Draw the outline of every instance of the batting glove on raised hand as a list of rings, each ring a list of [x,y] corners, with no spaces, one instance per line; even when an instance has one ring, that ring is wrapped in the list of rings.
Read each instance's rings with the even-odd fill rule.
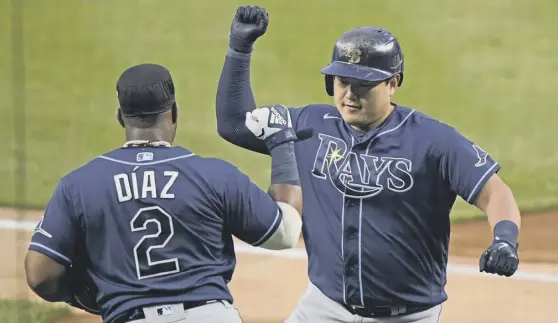
[[[266,32],[269,20],[268,14],[265,9],[255,6],[240,6],[237,10],[231,25],[231,31],[230,35],[229,46],[236,51],[244,53],[250,53],[253,49],[253,43]]]
[[[298,131],[294,131],[289,113],[287,108],[281,105],[274,105],[270,106],[265,106],[246,113],[245,126],[258,138],[265,141],[268,151],[281,144],[292,141],[298,141],[307,139],[311,137],[313,133],[313,129],[311,128],[303,129]]]
[[[495,240],[489,248],[481,255],[479,264],[480,268],[480,272],[484,272],[508,277],[513,275],[518,268],[519,260],[517,250],[519,245],[500,240]]]

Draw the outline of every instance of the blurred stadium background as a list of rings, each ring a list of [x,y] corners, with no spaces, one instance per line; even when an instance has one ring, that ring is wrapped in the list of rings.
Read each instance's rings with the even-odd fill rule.
[[[175,82],[180,110],[176,144],[190,148],[199,155],[223,158],[236,165],[264,188],[268,184],[269,158],[235,148],[217,136],[215,118],[215,91],[227,48],[230,22],[238,5],[248,4],[240,1],[154,0],[0,0],[0,137],[6,140],[0,158],[0,205],[41,210],[60,177],[98,155],[123,144],[123,132],[114,119],[117,102],[115,84],[120,73],[131,65],[147,62],[162,64],[171,70]],[[271,13],[268,33],[257,42],[252,61],[252,84],[258,104],[280,103],[291,106],[330,101],[323,89],[323,79],[318,70],[329,61],[334,40],[345,30],[361,25],[380,25],[395,34],[402,44],[405,55],[405,84],[396,95],[395,102],[413,107],[454,126],[489,152],[503,165],[501,175],[514,191],[522,209],[528,211],[552,209],[558,202],[558,152],[554,143],[558,136],[556,98],[558,79],[558,31],[556,25],[558,2],[554,0],[512,1],[451,0],[407,1],[262,0],[252,3],[265,7]],[[51,322],[53,316],[66,314],[64,306],[58,314],[19,301],[0,303],[0,315],[10,318],[5,322]],[[12,284],[13,275],[22,278],[21,253],[15,252],[15,268],[2,271],[2,287]],[[459,200],[452,215],[455,221],[479,216],[479,211]],[[28,233],[11,236],[15,250],[25,250]],[[1,219],[18,219],[14,209],[4,208]],[[27,214],[18,218],[33,221],[35,216]],[[3,299],[15,298],[4,292]]]

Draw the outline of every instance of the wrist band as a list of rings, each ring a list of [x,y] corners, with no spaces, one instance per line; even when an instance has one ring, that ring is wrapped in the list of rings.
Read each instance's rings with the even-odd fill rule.
[[[290,142],[294,141],[298,139],[296,133],[293,128],[286,128],[284,129],[279,131],[273,134],[267,138],[265,139],[265,143],[269,151],[273,150],[273,148],[284,143]]]
[[[494,228],[494,240],[496,241],[503,240],[510,243],[517,244],[518,240],[519,229],[517,225],[513,222],[509,220],[504,220],[497,222]]]

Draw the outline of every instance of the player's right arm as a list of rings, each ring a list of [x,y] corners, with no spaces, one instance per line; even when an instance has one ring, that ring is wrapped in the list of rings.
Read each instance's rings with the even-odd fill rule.
[[[257,107],[250,84],[250,63],[252,48],[255,41],[267,31],[268,17],[266,10],[258,7],[243,6],[238,8],[232,23],[230,36],[229,47],[219,81],[216,97],[216,113],[218,132],[221,137],[237,146],[259,153],[269,154],[268,149],[262,141],[253,136],[251,132],[244,126],[246,113],[252,111]],[[291,118],[296,122],[296,118],[302,109],[287,109],[281,106],[284,111],[291,114]]]
[[[303,140],[311,136],[311,130],[295,132],[291,126],[290,119],[287,114],[285,124],[279,125],[270,125],[268,121],[274,112],[274,108],[262,108],[246,114],[246,126],[252,134],[264,143],[272,158],[271,183],[267,195],[262,191],[243,174],[235,176],[235,181],[227,183],[231,186],[229,191],[238,193],[240,198],[232,201],[233,208],[228,214],[235,216],[234,220],[227,222],[232,224],[233,234],[241,239],[254,245],[269,249],[284,249],[294,247],[299,237],[301,229],[302,195],[294,146],[294,141]]]
[[[82,244],[81,236],[82,228],[76,211],[74,212],[75,202],[72,198],[71,190],[75,190],[68,177],[64,177],[58,184],[51,198],[48,203],[43,216],[34,230],[31,239],[25,259],[26,280],[29,286],[39,297],[50,302],[64,302],[76,308],[84,310],[92,314],[102,315],[95,299],[96,292],[91,289],[94,284],[85,272],[85,263],[78,246]]]
[[[236,237],[250,245],[267,249],[278,250],[293,248],[299,239],[301,230],[301,186],[288,184],[271,184],[267,193],[262,190],[245,175],[236,168],[228,178],[223,195],[225,203],[224,216],[225,228]]]
[[[76,232],[80,231],[74,214],[68,186],[63,178],[58,184],[46,208],[44,215],[33,232],[25,260],[26,277],[29,287],[39,296],[48,301],[54,302],[66,300],[70,297],[69,287],[64,282],[64,278],[71,267],[77,239]]]

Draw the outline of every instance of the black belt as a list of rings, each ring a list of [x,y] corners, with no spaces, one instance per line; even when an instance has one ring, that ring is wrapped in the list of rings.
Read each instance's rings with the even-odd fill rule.
[[[118,315],[111,323],[126,323],[131,321],[145,319],[145,316],[143,312],[143,307],[132,309]],[[185,310],[191,309],[221,300],[211,300],[209,301],[188,302],[182,303]],[[157,305],[146,305],[145,307],[149,306],[149,307]]]
[[[407,315],[424,311],[434,307],[436,305],[413,305],[371,306],[364,307],[360,306],[356,306],[348,305],[343,304],[346,309],[351,313],[363,317],[370,318],[385,317]]]

